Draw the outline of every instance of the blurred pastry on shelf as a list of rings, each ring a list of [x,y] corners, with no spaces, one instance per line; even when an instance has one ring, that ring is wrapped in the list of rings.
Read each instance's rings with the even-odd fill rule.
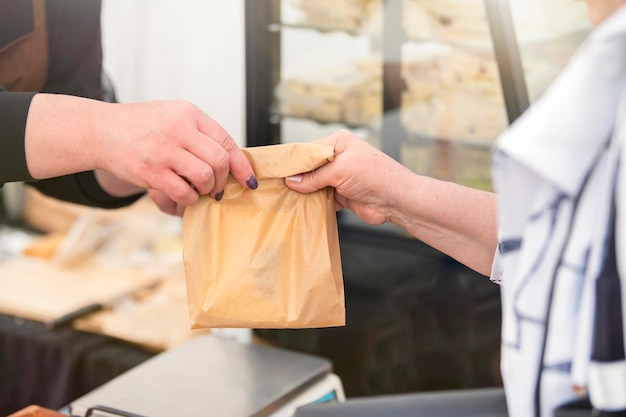
[[[488,145],[507,127],[507,119],[497,66],[492,53],[472,51],[440,43],[408,43],[403,48],[403,75],[407,88],[402,97],[401,120],[409,132],[424,137]]]
[[[373,34],[380,33],[382,26],[382,0],[294,0],[293,3],[302,13],[300,24],[313,27],[323,30],[341,30],[353,33],[364,33]]]
[[[460,46],[476,48],[490,48],[491,42],[490,33],[484,1],[480,0],[403,0],[403,27],[408,37],[413,40],[422,41],[428,40],[435,41],[443,41]]]
[[[351,125],[366,125],[382,115],[382,64],[376,66],[363,62],[349,66],[301,75],[283,80],[277,87],[275,93],[278,103],[279,111],[282,115],[307,118],[326,123],[336,122]]]
[[[441,89],[441,85],[442,70],[445,66],[446,61],[449,58],[451,47],[446,44],[435,42],[424,42],[422,43],[405,43],[402,47],[402,58],[401,75],[405,82],[406,88],[404,95],[403,102],[405,106],[419,103],[430,100]]]

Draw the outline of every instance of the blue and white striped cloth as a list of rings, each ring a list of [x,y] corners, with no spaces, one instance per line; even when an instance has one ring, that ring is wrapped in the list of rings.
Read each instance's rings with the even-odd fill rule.
[[[493,172],[500,213],[500,242],[491,279],[502,284],[503,321],[502,336],[502,371],[510,416],[552,417],[555,407],[587,394],[596,409],[608,413],[626,413],[626,365],[624,340],[626,317],[626,86],[626,7],[623,7],[593,31],[558,78],[544,95],[500,137],[495,147]]]

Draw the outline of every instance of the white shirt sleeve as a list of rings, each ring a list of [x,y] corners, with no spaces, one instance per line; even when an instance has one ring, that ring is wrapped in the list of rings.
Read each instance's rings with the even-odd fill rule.
[[[495,253],[494,258],[491,269],[490,280],[495,283],[501,285],[502,283],[502,269],[501,256],[500,251],[498,246]]]

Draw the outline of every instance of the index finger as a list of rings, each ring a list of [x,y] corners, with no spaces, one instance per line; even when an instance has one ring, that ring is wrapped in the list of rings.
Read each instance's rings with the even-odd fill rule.
[[[199,125],[199,130],[218,144],[228,153],[229,159],[229,167],[231,173],[238,183],[247,188],[255,189],[257,185],[252,166],[241,149],[230,135],[222,126],[207,115],[206,117],[201,119]]]

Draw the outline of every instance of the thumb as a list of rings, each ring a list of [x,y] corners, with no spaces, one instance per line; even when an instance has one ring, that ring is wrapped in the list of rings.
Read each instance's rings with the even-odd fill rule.
[[[303,193],[310,193],[321,189],[331,185],[328,181],[325,180],[325,167],[321,167],[316,170],[306,173],[290,176],[285,178],[285,183],[288,188]]]

